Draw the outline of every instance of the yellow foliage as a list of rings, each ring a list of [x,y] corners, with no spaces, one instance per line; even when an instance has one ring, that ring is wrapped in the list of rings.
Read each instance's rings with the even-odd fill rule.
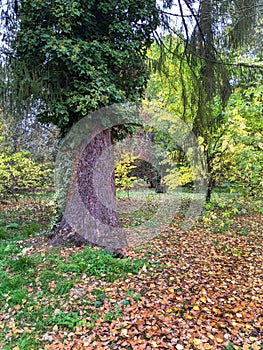
[[[164,177],[164,182],[168,187],[170,189],[176,189],[178,186],[185,185],[192,182],[195,178],[192,170],[191,167],[187,166],[181,166],[180,169],[171,169],[168,174]]]
[[[137,167],[133,164],[136,159],[137,158],[128,154],[127,154],[122,157],[122,158],[117,164],[115,168],[115,183],[117,188],[117,192],[119,190],[130,190],[133,186],[133,181],[137,179],[135,176],[131,176],[131,170]]]

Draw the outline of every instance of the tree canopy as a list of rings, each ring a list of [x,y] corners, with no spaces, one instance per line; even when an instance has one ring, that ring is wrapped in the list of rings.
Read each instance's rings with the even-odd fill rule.
[[[152,41],[151,35],[158,23],[158,14],[155,1],[149,0],[142,3],[138,1],[78,1],[34,1],[22,0],[21,2],[9,1],[7,10],[1,13],[6,25],[6,69],[9,86],[6,91],[7,107],[11,104],[15,91],[15,100],[13,104],[17,107],[22,100],[25,105],[25,99],[34,105],[40,120],[58,125],[63,134],[76,122],[93,111],[104,106],[128,100],[136,101],[141,95],[147,79],[147,69],[144,63],[144,59],[148,48]]]

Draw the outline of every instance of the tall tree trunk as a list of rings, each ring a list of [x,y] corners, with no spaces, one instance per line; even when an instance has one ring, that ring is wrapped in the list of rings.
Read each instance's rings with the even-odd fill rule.
[[[114,167],[111,130],[103,130],[96,134],[82,150],[77,161],[74,179],[69,191],[66,205],[61,222],[56,232],[50,241],[50,245],[60,245],[69,243],[77,245],[87,244],[107,248],[115,252],[120,250],[128,245],[124,231],[121,229],[116,210],[116,191],[114,179]]]

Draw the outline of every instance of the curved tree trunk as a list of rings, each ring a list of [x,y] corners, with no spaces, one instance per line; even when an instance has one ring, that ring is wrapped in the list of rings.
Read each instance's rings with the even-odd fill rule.
[[[114,252],[120,252],[122,248],[128,245],[124,231],[121,229],[116,210],[116,191],[114,179],[114,167],[111,130],[103,130],[95,135],[95,136],[82,150],[76,165],[76,169],[73,183],[69,191],[66,205],[61,222],[49,245],[60,245],[69,244],[79,245],[88,244],[92,246],[98,246],[109,249]]]

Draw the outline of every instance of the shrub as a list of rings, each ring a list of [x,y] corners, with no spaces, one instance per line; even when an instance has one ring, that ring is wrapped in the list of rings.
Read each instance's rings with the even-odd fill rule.
[[[29,152],[19,152],[15,153],[7,152],[3,152],[0,156],[0,192],[5,198],[10,195],[15,196],[20,193],[31,192],[38,190],[46,189],[50,187],[52,183],[52,177],[53,171],[51,165],[48,163],[43,163],[41,164],[34,162],[30,156]]]

